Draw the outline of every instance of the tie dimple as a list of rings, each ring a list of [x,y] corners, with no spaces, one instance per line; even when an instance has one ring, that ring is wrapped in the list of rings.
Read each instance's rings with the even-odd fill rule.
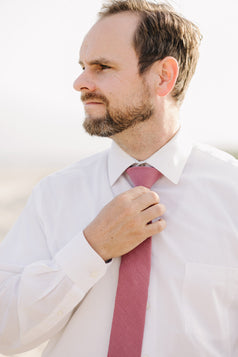
[[[153,167],[147,166],[131,166],[133,167],[129,167],[126,171],[134,185],[139,187],[139,185],[144,186],[150,189],[153,185],[162,175],[158,170]]]

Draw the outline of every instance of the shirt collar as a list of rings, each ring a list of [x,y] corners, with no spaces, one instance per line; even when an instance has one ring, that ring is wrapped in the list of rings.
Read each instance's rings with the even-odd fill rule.
[[[178,183],[183,171],[185,165],[187,161],[192,149],[192,145],[190,141],[186,138],[181,128],[172,139],[164,146],[145,161],[139,161],[129,155],[124,151],[113,141],[109,152],[108,161],[108,170],[109,178],[111,186],[112,186],[125,170],[130,166],[134,164],[139,164],[146,163],[154,167],[159,171],[166,177],[175,184]]]

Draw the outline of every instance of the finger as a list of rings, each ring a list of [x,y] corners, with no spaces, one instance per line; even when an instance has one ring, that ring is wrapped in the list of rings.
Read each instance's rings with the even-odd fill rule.
[[[162,231],[166,228],[166,223],[165,219],[161,218],[159,220],[147,225],[146,228],[147,232],[147,236],[149,237],[161,232]]]
[[[133,188],[126,192],[129,192],[130,194],[131,199],[136,199],[145,194],[149,192],[151,192],[151,190],[150,189],[143,186],[137,186]]]
[[[143,211],[149,208],[150,206],[155,205],[159,203],[159,197],[157,193],[153,191],[149,190],[135,199],[134,199],[133,203],[138,212]]]
[[[141,213],[142,218],[146,224],[151,221],[155,219],[164,215],[165,211],[166,211],[166,207],[162,204],[156,204],[152,206],[151,206],[145,210]]]
[[[149,189],[143,186],[137,186],[133,188],[132,188],[129,190],[125,192],[116,197],[127,200],[134,200],[141,196],[142,195],[150,191]]]

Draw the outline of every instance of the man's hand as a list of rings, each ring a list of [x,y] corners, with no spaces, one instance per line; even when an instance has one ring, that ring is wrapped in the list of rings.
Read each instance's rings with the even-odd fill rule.
[[[121,256],[132,250],[146,239],[151,236],[162,231],[166,227],[165,219],[161,219],[151,223],[151,221],[163,215],[165,211],[165,206],[159,203],[159,196],[154,192],[142,186],[138,186],[117,196],[103,208],[93,221],[84,229],[84,236],[95,251],[106,261],[115,257]]]

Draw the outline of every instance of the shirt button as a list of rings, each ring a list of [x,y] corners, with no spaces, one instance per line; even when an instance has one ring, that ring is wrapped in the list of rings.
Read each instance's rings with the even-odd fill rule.
[[[149,310],[150,308],[150,303],[148,301],[147,304],[146,309]],[[146,357],[148,356],[143,356]]]
[[[94,271],[90,272],[90,277],[93,278],[97,278],[99,276],[99,272],[97,271]]]

